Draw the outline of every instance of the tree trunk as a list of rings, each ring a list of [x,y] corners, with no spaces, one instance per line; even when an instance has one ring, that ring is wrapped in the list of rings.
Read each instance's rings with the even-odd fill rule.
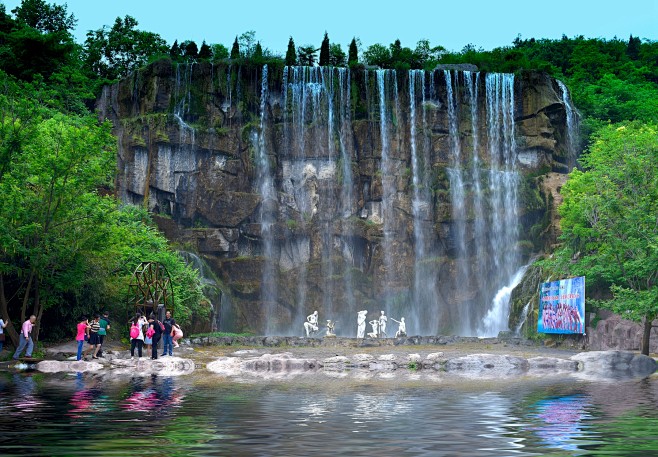
[[[9,319],[8,310],[8,304],[5,293],[4,286],[4,276],[0,273],[0,316],[4,321],[8,323],[7,327],[4,330],[9,337],[14,347],[17,347],[19,342],[19,336],[13,324]]]
[[[653,319],[647,315],[644,319],[641,353],[648,356],[650,349],[650,338],[652,327],[652,323]]]
[[[32,338],[35,343],[39,340],[40,320],[43,312],[43,308],[40,301],[40,284],[39,277],[36,275],[34,283],[34,302],[33,313],[37,318],[37,319],[32,332]]]
[[[31,269],[29,279],[26,287],[21,309],[20,323],[22,324],[27,318],[27,306],[29,299],[32,285],[35,275],[34,269]]]

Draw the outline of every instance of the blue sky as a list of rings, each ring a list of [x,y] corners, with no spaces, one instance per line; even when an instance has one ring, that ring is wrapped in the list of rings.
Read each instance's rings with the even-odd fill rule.
[[[414,48],[419,39],[429,39],[431,46],[440,45],[457,52],[470,43],[488,50],[500,46],[509,46],[519,33],[524,38],[559,38],[564,34],[570,37],[581,35],[591,38],[627,38],[631,35],[654,40],[658,39],[658,0],[611,1],[607,0],[554,0],[547,2],[511,0],[448,0],[399,0],[395,1],[333,0],[318,1],[282,0],[216,1],[190,0],[45,0],[51,3],[66,4],[79,21],[75,34],[77,42],[83,42],[86,32],[112,24],[117,16],[132,15],[139,23],[138,29],[159,33],[170,45],[175,40],[195,40],[199,46],[204,39],[208,44],[221,43],[230,48],[235,36],[252,29],[261,44],[275,53],[284,54],[291,35],[297,46],[309,44],[319,46],[326,30],[332,43],[340,43],[345,51],[353,36],[359,38],[364,48],[375,43],[387,45],[399,38],[403,46]],[[19,0],[3,1],[9,11],[19,4]]]

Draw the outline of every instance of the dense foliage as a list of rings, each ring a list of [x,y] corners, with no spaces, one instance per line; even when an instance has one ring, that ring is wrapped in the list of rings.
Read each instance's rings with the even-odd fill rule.
[[[629,319],[645,323],[643,353],[648,354],[652,321],[658,317],[658,125],[635,122],[623,125],[609,125],[599,130],[594,136],[588,151],[581,159],[584,171],[574,170],[562,190],[564,201],[560,208],[563,245],[548,264],[555,271],[587,276],[587,281],[600,290],[610,288],[610,297],[595,302],[600,306],[609,308]]]

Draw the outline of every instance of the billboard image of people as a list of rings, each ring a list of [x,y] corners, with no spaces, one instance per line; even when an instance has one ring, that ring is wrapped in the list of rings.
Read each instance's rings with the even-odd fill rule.
[[[585,277],[577,277],[546,283],[542,283],[540,287],[540,296],[538,326],[537,332],[542,333],[569,334],[585,334]]]

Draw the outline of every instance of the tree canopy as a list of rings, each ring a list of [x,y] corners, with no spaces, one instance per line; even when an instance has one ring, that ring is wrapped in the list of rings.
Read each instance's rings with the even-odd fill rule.
[[[554,267],[560,271],[569,271],[577,275],[586,275],[599,289],[609,287],[611,294],[609,299],[599,300],[597,304],[611,309],[628,319],[644,323],[643,353],[648,355],[651,324],[658,316],[658,125],[635,122],[621,125],[608,125],[596,133],[587,153],[581,159],[584,170],[574,170],[562,190],[564,201],[560,208],[563,247],[556,252]]]

